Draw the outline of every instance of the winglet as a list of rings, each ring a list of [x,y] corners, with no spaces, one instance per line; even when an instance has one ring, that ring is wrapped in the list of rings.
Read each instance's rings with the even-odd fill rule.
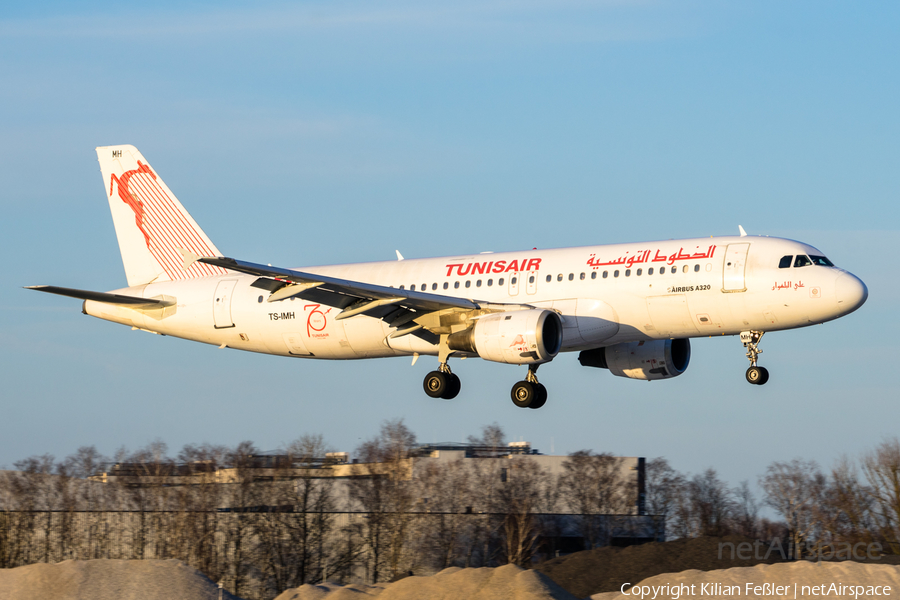
[[[395,250],[397,256],[397,260],[399,261],[403,261],[404,259],[404,258],[399,251],[400,250]]]
[[[740,236],[743,237],[747,236],[747,234],[746,232],[740,224],[739,227]]]

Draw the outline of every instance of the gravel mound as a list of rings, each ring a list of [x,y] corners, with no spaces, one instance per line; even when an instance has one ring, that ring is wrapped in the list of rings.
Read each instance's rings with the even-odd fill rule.
[[[40,563],[9,569],[0,569],[0,600],[219,600],[218,586],[201,573],[177,560],[100,560],[70,561],[53,564]],[[222,598],[226,600],[241,600],[224,591]]]
[[[720,542],[735,544],[753,541],[741,536],[722,537],[702,537],[650,543],[625,547],[605,547],[579,552],[546,561],[536,566],[535,570],[542,572],[577,597],[582,598],[598,593],[617,591],[623,582],[637,582],[659,574],[676,573],[690,569],[705,571],[735,567],[747,567],[762,563],[780,562],[782,557],[775,551],[768,558],[743,560],[720,559],[718,550]],[[760,555],[765,556],[765,548]]]
[[[497,568],[448,568],[432,576],[423,577],[411,576],[390,584],[372,586],[352,585],[343,587],[331,584],[313,586],[307,585],[285,591],[275,600],[366,600],[375,596],[380,600],[578,600],[546,576],[533,570],[524,570],[512,564]]]
[[[900,567],[892,565],[845,561],[841,562],[820,562],[798,561],[796,562],[708,571],[690,570],[679,573],[658,575],[644,580],[637,584],[643,586],[675,586],[679,584],[694,585],[693,592],[683,597],[734,598],[734,594],[726,595],[724,588],[707,587],[708,594],[703,594],[702,585],[715,583],[724,586],[739,586],[741,596],[762,597],[771,600],[780,599],[793,600],[796,586],[796,598],[825,597],[874,597],[878,592],[868,586],[891,586],[887,595],[882,588],[879,594],[895,597],[900,589]],[[591,600],[633,600],[633,596],[622,594],[618,591],[591,595]],[[747,594],[746,583],[762,586],[766,584],[785,587],[781,590],[774,587],[760,589],[755,595]],[[816,593],[808,589],[804,595],[803,586],[826,586]],[[830,590],[831,583],[840,586],[853,586],[857,590],[840,588]],[[668,592],[656,597],[666,599],[675,597]]]
[[[535,570],[542,572],[577,597],[581,598],[600,593],[617,591],[624,582],[635,583],[660,574],[677,573],[688,570],[710,571],[784,562],[778,550],[774,550],[766,557],[769,546],[763,545],[758,553],[755,548],[747,559],[731,558],[731,551],[726,549],[719,558],[719,544],[729,544],[735,548],[741,543],[753,544],[754,540],[741,536],[703,537],[651,543],[626,547],[607,547],[574,553],[570,555],[549,560],[536,566]],[[900,564],[900,556],[883,556],[873,564]]]

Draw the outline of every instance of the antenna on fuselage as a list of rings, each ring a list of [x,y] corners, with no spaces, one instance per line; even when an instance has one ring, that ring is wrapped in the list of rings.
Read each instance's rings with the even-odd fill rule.
[[[747,234],[746,232],[740,224],[739,227],[740,237],[744,237],[748,235]]]

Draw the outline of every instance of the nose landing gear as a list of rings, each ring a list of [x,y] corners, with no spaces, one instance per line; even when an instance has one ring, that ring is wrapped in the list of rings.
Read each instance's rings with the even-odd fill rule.
[[[547,397],[547,391],[545,386],[539,383],[536,376],[536,371],[539,365],[532,365],[528,367],[528,372],[525,380],[518,382],[512,387],[511,394],[511,398],[516,407],[536,409],[540,408],[546,403]]]
[[[760,331],[745,331],[740,334],[741,341],[747,350],[746,355],[752,365],[747,370],[745,375],[748,382],[757,385],[763,385],[768,381],[769,377],[768,370],[764,367],[757,366],[758,355],[763,352],[758,347],[764,332]]]

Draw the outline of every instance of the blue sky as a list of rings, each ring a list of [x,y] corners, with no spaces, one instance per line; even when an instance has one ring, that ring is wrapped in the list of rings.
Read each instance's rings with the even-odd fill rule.
[[[108,454],[161,438],[174,449],[191,442],[235,443],[247,438],[270,450],[305,433],[321,433],[337,450],[351,450],[385,419],[403,417],[422,441],[457,441],[496,420],[512,437],[558,453],[587,448],[626,455],[667,456],[680,471],[698,472],[712,465],[731,482],[756,478],[773,459],[812,458],[827,466],[841,454],[857,455],[900,428],[893,363],[898,330],[898,289],[894,261],[900,186],[900,78],[897,3],[781,2],[463,2],[154,3],[150,5],[44,2],[0,9],[0,248],[5,259],[0,296],[0,466],[43,451],[63,456],[88,443]],[[52,284],[106,291],[126,284],[93,147],[124,143],[136,144],[224,254],[287,267],[393,258],[395,248],[408,257],[730,234],[741,224],[750,233],[789,237],[810,243],[868,283],[871,298],[859,312],[831,324],[766,336],[762,360],[773,376],[764,388],[743,382],[746,361],[738,338],[695,340],[691,367],[681,378],[647,384],[580,367],[574,355],[563,355],[540,371],[551,398],[541,411],[519,411],[507,396],[524,369],[472,360],[454,364],[464,388],[456,402],[432,402],[420,388],[435,359],[318,363],[247,354],[145,334],[83,316],[78,302],[21,290],[23,285]]]

